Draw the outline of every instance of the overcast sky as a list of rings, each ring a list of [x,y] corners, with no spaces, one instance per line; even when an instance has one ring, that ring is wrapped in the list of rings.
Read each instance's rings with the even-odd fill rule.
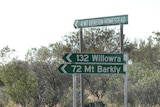
[[[134,40],[134,38],[141,39],[139,38],[145,39],[149,36],[152,35],[152,31],[160,31],[160,17],[159,13],[160,7],[160,0],[0,0],[0,38],[1,36],[0,43],[0,49],[7,45],[15,50],[19,53],[20,57],[24,57],[28,49],[32,47],[36,47],[47,46],[51,43],[55,43],[56,41],[60,41],[62,37],[70,32],[75,31],[73,24],[76,19],[82,19],[91,18],[104,17],[120,15],[128,14],[128,25],[124,25],[124,33],[130,40]],[[115,26],[115,28],[119,28],[119,26]]]

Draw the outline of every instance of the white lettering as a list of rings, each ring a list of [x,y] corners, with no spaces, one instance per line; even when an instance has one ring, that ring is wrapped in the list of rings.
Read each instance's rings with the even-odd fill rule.
[[[80,25],[83,27],[88,27],[88,20],[83,20],[85,21],[82,21]]]
[[[110,72],[116,72],[116,71],[111,65],[110,68]]]
[[[73,73],[76,72],[82,72],[81,68],[82,69],[83,68],[79,65],[71,65],[72,69],[73,67],[72,71]]]
[[[126,22],[126,18],[124,17],[112,17],[110,18],[105,18],[104,20],[104,24],[108,25],[109,23],[109,25],[112,24],[116,24],[125,23]]]
[[[95,62],[99,61],[98,60],[98,55],[92,55],[92,60]]]
[[[94,66],[90,66],[92,65],[88,66],[85,66],[84,68],[84,72],[94,72]]]
[[[88,62],[89,60],[89,56],[87,54],[83,55],[81,54],[77,54],[76,57],[78,62]]]
[[[121,20],[122,23],[126,23],[127,21],[128,20],[124,17],[122,17]]]
[[[92,55],[92,61],[95,62],[121,62],[121,57],[112,56],[98,55]]]
[[[118,68],[117,69],[117,73],[119,73],[121,69],[120,67]]]
[[[119,57],[117,57],[117,62],[121,62],[121,58]]]
[[[103,66],[97,66],[97,72],[103,72],[102,67]]]
[[[92,19],[94,20],[89,20],[89,26],[94,26],[103,25],[103,19]]]
[[[100,73],[119,73],[121,69],[120,67],[112,66],[104,67],[99,65],[98,67],[97,65],[97,72]]]

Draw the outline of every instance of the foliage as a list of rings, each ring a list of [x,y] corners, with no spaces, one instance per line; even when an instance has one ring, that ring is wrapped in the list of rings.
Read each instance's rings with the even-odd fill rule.
[[[18,61],[14,61],[16,62],[12,62],[7,64],[3,67],[2,73],[2,77],[1,77],[4,84],[5,85],[6,93],[10,96],[11,100],[15,101],[17,103],[21,104],[25,106],[25,105],[29,104],[33,96],[34,90],[36,89],[37,85],[36,78],[35,80],[34,75],[31,71],[31,70],[26,62]]]
[[[62,55],[63,45],[59,43],[54,43],[56,44],[51,44],[47,47],[42,47],[39,49],[34,48],[28,51],[27,55],[26,56],[26,60],[28,60],[33,71],[36,75],[38,79],[38,88],[35,93],[34,96],[35,103],[35,107],[43,106],[48,105],[49,107],[56,106],[60,101],[60,100],[63,96],[66,91],[71,84],[71,76],[69,76],[61,75],[57,70],[57,68],[60,62],[62,62],[62,58],[61,60]]]
[[[117,34],[114,29],[108,29],[96,28],[92,28],[87,30],[87,29],[83,31],[83,39],[82,43],[83,47],[83,52],[98,52],[115,53],[120,52],[120,45],[118,32]],[[64,39],[66,47],[64,45],[64,48],[65,50],[67,46],[67,51],[74,52],[79,52],[80,50],[80,43],[76,41],[79,41],[79,32],[73,32],[69,35],[64,36]],[[126,39],[124,39],[124,47],[126,50],[127,51],[126,47],[129,45],[130,45],[128,40]]]
[[[139,44],[140,45],[136,47],[130,56],[131,56],[133,62],[132,65],[129,65],[129,84],[133,84],[131,85],[127,85],[129,86],[128,93],[128,101],[130,105],[135,106],[141,105],[142,106],[158,106],[159,104],[159,97],[160,99],[159,92],[159,76],[160,72],[159,67],[159,43],[157,42],[158,38],[157,35],[155,35],[155,37],[150,36],[147,42],[141,40]],[[156,33],[154,34],[159,34],[160,33]]]
[[[6,88],[2,87],[0,89],[0,107],[5,107],[3,106],[7,105],[9,97],[7,95],[5,91],[5,89]]]
[[[102,99],[106,93],[108,90],[109,92],[108,87],[108,83],[106,83],[110,80],[108,79],[112,76],[100,75],[89,75],[91,76],[88,75],[86,76],[84,76],[84,81],[85,79],[84,83],[85,82],[87,87],[86,88],[88,91],[89,89],[90,94],[96,97],[98,101],[99,100]]]
[[[18,56],[14,53],[16,52],[15,49],[12,49],[7,46],[3,48],[0,50],[0,65],[6,64],[7,63],[13,60],[18,59]]]
[[[64,75],[60,75],[60,74],[57,70],[56,66],[57,64],[55,63],[51,64],[44,62],[35,62],[31,64],[33,65],[32,66],[33,70],[36,74],[38,79],[38,89],[37,89],[34,97],[36,101],[39,105],[48,105],[50,107],[55,106],[59,101],[63,95],[65,90],[67,90],[70,85],[71,80],[70,80],[71,78]]]

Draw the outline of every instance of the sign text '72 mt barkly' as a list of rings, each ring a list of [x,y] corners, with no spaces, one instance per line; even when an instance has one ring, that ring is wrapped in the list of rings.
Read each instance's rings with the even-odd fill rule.
[[[61,73],[72,74],[76,73],[85,74],[125,74],[126,70],[126,65],[116,65],[112,64],[114,65],[99,64],[91,64],[87,63],[89,64],[61,64],[58,69]]]
[[[95,18],[85,19],[75,20],[74,25],[75,28],[83,28],[90,27],[105,26],[115,25],[124,24],[128,24],[128,15],[121,15],[119,16],[115,16],[105,17]]]
[[[79,62],[82,63],[80,62],[89,63],[124,63],[124,54],[111,54],[95,53],[66,53],[63,57],[64,61],[67,62],[72,63],[70,62],[75,62],[75,63]]]

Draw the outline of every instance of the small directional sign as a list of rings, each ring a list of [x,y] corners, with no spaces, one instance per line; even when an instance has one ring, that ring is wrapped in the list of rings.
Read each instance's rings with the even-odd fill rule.
[[[126,65],[116,65],[112,64],[114,65],[99,64],[91,64],[87,63],[89,64],[61,64],[58,69],[61,73],[73,74],[73,73],[88,74],[125,74],[126,70]]]
[[[95,18],[85,19],[75,20],[74,25],[75,28],[84,28],[89,27],[104,26],[115,25],[124,24],[128,24],[128,15],[121,15],[119,16],[115,16],[105,17]]]
[[[74,63],[79,62],[89,62],[98,63],[96,62],[105,63],[124,63],[124,54],[105,54],[99,53],[101,54],[95,53],[66,53],[63,57],[64,61],[67,62],[76,62]]]

